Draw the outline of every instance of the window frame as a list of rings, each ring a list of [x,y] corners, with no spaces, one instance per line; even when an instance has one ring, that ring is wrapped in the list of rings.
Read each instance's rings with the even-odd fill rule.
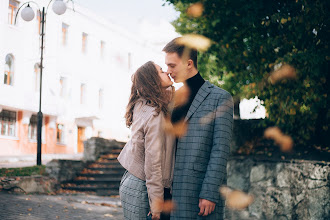
[[[17,131],[18,127],[17,122],[17,118],[18,116],[17,111],[14,111],[2,109],[2,111],[0,113],[0,137],[11,138],[17,138]],[[11,116],[7,117],[8,118],[10,119],[7,121],[7,128],[6,127],[7,133],[5,134],[3,134],[3,123],[5,116],[3,116],[4,113],[11,114],[15,114],[14,123],[11,124],[12,125],[14,125],[14,130],[13,135],[9,135],[10,128],[10,124],[8,123],[9,122],[13,121],[11,119],[10,121]]]

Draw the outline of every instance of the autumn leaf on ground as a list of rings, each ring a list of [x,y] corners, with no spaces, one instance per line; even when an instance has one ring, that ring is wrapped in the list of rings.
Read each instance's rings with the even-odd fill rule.
[[[165,132],[173,135],[177,137],[181,137],[185,135],[187,131],[187,124],[185,120],[183,119],[180,121],[173,124],[169,118],[166,118],[164,121],[164,128]]]
[[[234,209],[239,209],[237,210],[243,209],[249,206],[254,200],[252,195],[249,195],[241,191],[237,190],[233,190],[228,187],[224,186],[220,187],[220,192],[222,196],[226,199],[226,204],[229,208]]]
[[[200,17],[202,15],[204,8],[203,4],[200,2],[196,2],[198,3],[192,4],[192,5],[188,7],[187,12],[188,15],[192,17]]]
[[[270,76],[269,79],[272,84],[274,84],[284,79],[296,79],[297,77],[295,68],[287,64],[283,64],[279,69],[274,71]]]
[[[291,137],[282,133],[282,131],[277,127],[269,127],[271,128],[267,128],[264,133],[265,138],[269,139],[273,139],[277,145],[278,144],[280,147],[281,151],[285,152],[289,152],[292,149],[293,145],[293,141]]]
[[[32,211],[32,208],[28,208],[30,209],[27,209],[27,211]]]
[[[208,38],[202,35],[194,34],[186,34],[176,40],[176,43],[180,45],[183,45],[187,47],[195,49],[201,51],[206,51],[211,45],[211,40]]]

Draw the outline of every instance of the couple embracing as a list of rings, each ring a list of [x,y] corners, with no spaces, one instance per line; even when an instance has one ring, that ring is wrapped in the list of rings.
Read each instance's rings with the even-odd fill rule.
[[[165,62],[168,68],[166,73],[156,64],[150,61],[141,66],[132,77],[132,85],[131,92],[125,115],[127,126],[131,128],[131,138],[127,143],[117,159],[126,170],[120,185],[120,195],[125,219],[169,219],[173,220],[184,219],[223,219],[225,201],[220,197],[219,187],[226,183],[226,168],[232,131],[233,119],[233,103],[231,95],[227,92],[204,80],[198,71],[197,64],[197,51],[190,48],[188,56],[184,56],[185,45],[178,44],[178,37],[170,42],[164,47],[165,57]],[[173,109],[168,108],[174,93],[169,73],[176,83],[183,82],[190,90],[187,102],[182,105],[174,105]],[[187,131],[183,136],[179,137],[172,136],[164,131],[164,124],[165,118],[170,118],[170,122],[174,124],[183,120],[187,123]],[[172,200],[177,205],[171,214],[162,213],[162,206],[155,205],[156,201]]]

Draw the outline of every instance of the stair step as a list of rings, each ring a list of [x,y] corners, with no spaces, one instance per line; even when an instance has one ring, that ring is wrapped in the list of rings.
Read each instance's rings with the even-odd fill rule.
[[[90,167],[92,168],[88,168],[88,170],[101,171],[105,172],[106,171],[115,170],[124,171],[126,170],[122,167],[107,168],[96,168]]]
[[[110,171],[104,172],[101,174],[94,173],[96,174],[90,173],[92,174],[86,173],[82,173],[78,175],[82,177],[86,177],[101,178],[99,177],[107,178],[118,177],[122,177],[125,171],[126,170],[120,171],[112,170]]]
[[[116,154],[112,153],[111,154],[101,155],[100,158],[111,159],[117,159],[117,158],[119,155],[119,153],[114,153]]]
[[[88,168],[106,168],[110,169],[115,168],[124,168],[119,164],[114,164],[106,165],[98,163],[94,163],[90,165],[89,164]]]
[[[112,196],[119,195],[119,190],[97,190],[96,193],[98,196]]]
[[[121,178],[114,178],[108,179],[102,178],[104,179],[87,180],[76,180],[70,181],[70,183],[79,185],[80,184],[90,184],[97,185],[106,184],[104,185],[110,184],[114,184],[118,183],[119,184],[121,180]]]
[[[62,189],[74,190],[79,191],[89,191],[106,190],[118,190],[119,188],[119,186],[115,185],[117,186],[93,186],[95,185],[91,186],[78,185],[76,186],[62,186]]]

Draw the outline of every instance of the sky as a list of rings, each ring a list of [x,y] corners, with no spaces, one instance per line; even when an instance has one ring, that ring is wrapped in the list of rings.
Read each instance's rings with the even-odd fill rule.
[[[175,11],[173,5],[169,5],[166,3],[165,6],[161,6],[166,2],[164,0],[74,0],[74,2],[89,9],[95,13],[128,30],[132,32],[149,38],[153,38],[155,43],[159,43],[169,41],[178,35],[175,31],[170,22],[176,19],[179,15],[179,13]]]

